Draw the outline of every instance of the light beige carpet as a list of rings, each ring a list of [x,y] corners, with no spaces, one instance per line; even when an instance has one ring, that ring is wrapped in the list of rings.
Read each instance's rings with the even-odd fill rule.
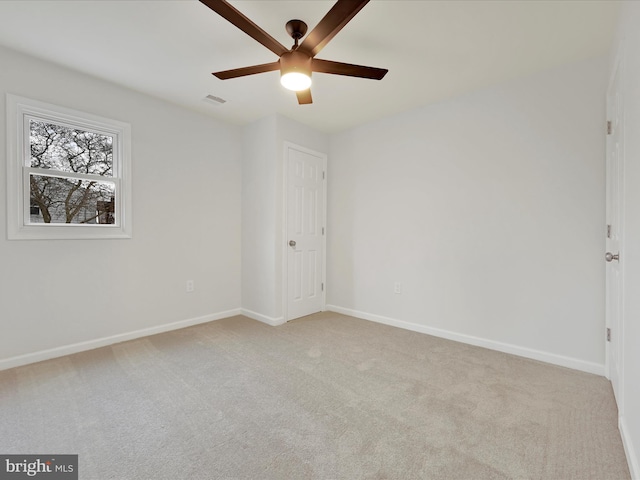
[[[616,419],[617,413],[610,385],[604,378],[336,314],[324,312],[274,328],[243,317],[236,317],[35,364],[0,372],[0,453],[79,453],[80,479],[581,479],[629,479]]]

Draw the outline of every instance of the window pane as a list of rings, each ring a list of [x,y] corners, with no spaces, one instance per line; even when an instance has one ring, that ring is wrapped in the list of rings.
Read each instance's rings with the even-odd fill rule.
[[[73,224],[115,224],[115,183],[106,181],[94,181],[38,175],[30,174],[30,223]]]
[[[34,168],[50,169],[60,171],[113,177],[113,137],[32,119],[30,122],[30,166]]]

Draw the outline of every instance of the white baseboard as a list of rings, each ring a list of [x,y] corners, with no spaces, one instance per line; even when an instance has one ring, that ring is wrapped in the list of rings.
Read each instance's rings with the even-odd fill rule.
[[[626,425],[625,417],[621,416],[620,415],[618,425],[622,440],[628,464],[632,480],[640,480],[640,464],[638,463],[638,459],[635,453],[636,451],[629,435],[628,427]]]
[[[277,326],[286,323],[283,317],[271,317],[246,309],[235,309],[125,333],[116,335],[54,348],[4,359],[0,359],[0,370],[3,370],[101,347],[125,341],[187,327],[241,314],[247,317],[272,326]],[[605,371],[604,365],[589,362],[540,351],[466,335],[382,316],[354,310],[334,305],[326,305],[326,310],[405,329],[495,350],[599,375],[604,375]],[[637,472],[637,460],[635,466]]]
[[[350,309],[334,305],[326,305],[327,310],[375,322],[397,327],[459,342],[515,355],[594,374],[604,376],[605,372],[605,365],[594,363],[515,345],[495,341],[423,325]]]
[[[235,309],[161,325],[156,326],[135,331],[63,346],[27,354],[12,357],[4,359],[0,359],[0,370],[3,370],[63,356],[93,349],[118,343],[125,341],[166,332],[225,318],[241,314],[241,308]]]
[[[276,318],[267,316],[247,309],[241,309],[241,314],[247,317],[267,324],[273,326],[277,326],[286,323],[283,317],[278,317]]]

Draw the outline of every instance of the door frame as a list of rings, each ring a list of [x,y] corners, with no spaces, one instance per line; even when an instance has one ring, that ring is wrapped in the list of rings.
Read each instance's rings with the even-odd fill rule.
[[[624,268],[625,214],[624,201],[625,183],[625,168],[626,164],[624,144],[625,130],[623,92],[622,85],[618,84],[620,99],[618,103],[620,124],[618,128],[621,130],[622,138],[620,154],[618,160],[618,176],[620,181],[618,187],[619,230],[618,251],[621,261],[619,265],[619,307],[617,331],[612,331],[612,336],[615,336],[615,343],[618,350],[617,355],[620,361],[618,365],[618,391],[613,391],[618,409],[618,417],[621,418],[624,414],[623,392],[624,388],[624,344],[625,338],[624,334],[625,328],[624,308],[625,280]],[[624,67],[624,53],[623,44],[621,41],[616,51],[615,57],[612,64],[606,91],[606,121],[614,121],[610,116],[612,105],[611,92],[617,75],[619,79],[624,79],[623,73]],[[610,158],[610,139],[608,132],[605,139],[606,153],[605,163],[606,197],[606,224],[609,220],[609,206]],[[605,263],[605,328],[613,328],[609,314],[609,266]],[[605,374],[607,379],[611,381],[611,342],[607,341],[605,335]],[[605,237],[605,252],[609,247],[609,243]]]
[[[282,306],[283,318],[285,323],[289,321],[288,302],[288,271],[289,273],[288,256],[289,249],[288,242],[288,192],[289,160],[288,151],[291,149],[321,158],[322,162],[324,175],[322,189],[323,187],[322,221],[324,232],[322,240],[322,260],[321,264],[322,274],[322,282],[324,286],[321,299],[321,311],[326,311],[326,305],[327,280],[326,271],[327,205],[327,181],[328,177],[327,170],[327,154],[319,152],[289,141],[284,141],[282,160],[282,190],[283,194],[282,211],[282,230],[281,234],[282,270]]]

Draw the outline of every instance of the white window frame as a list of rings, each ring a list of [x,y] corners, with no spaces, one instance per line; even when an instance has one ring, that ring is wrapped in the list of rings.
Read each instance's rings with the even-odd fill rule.
[[[132,238],[131,179],[131,126],[126,123],[6,93],[7,123],[7,234],[9,240],[43,239],[95,239]],[[30,223],[30,201],[29,178],[30,173],[42,174],[38,169],[32,169],[30,164],[29,123],[31,119],[41,120],[106,135],[113,137],[113,154],[112,177],[104,177],[104,181],[116,183],[115,208],[116,224],[36,224]],[[60,172],[54,176],[81,178],[86,176],[67,172]]]

